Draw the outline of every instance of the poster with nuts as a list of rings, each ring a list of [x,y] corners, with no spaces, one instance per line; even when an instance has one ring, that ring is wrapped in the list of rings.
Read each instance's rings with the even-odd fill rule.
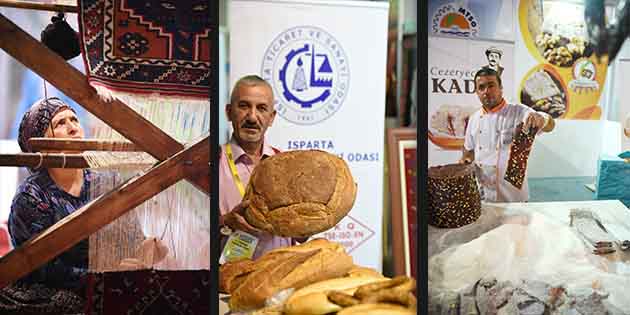
[[[475,73],[482,67],[491,67],[501,74],[503,96],[510,104],[518,100],[515,94],[514,65],[514,50],[512,44],[495,41],[464,39],[430,36],[428,42],[429,51],[428,56],[428,76],[429,94],[427,107],[428,115],[428,136],[429,140],[428,149],[429,166],[448,164],[457,162],[461,156],[466,130],[470,116],[480,109],[482,105],[476,92],[474,77]]]
[[[608,59],[597,57],[587,39],[583,5],[559,1],[520,0],[517,12],[520,37],[516,42],[517,78],[520,82],[517,93],[520,102],[536,110],[546,112],[556,119],[569,119],[598,120],[601,115],[600,99],[605,83]]]

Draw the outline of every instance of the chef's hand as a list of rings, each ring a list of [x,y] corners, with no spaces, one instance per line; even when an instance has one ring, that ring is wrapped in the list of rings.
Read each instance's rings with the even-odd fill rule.
[[[469,151],[464,149],[462,153],[462,157],[458,160],[459,164],[471,164],[474,160],[474,151],[472,150]]]
[[[545,127],[547,121],[543,115],[537,112],[531,112],[527,117],[525,121],[523,126],[523,130],[527,132],[531,132],[531,129],[542,130],[543,127]]]
[[[232,211],[223,216],[223,220],[224,224],[228,226],[234,230],[240,230],[249,233],[259,233],[263,232],[263,231],[253,226],[247,222],[244,216],[244,211],[248,208],[250,201],[243,201],[233,208]]]

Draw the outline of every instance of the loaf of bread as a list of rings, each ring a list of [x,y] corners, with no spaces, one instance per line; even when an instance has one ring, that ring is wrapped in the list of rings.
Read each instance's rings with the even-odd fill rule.
[[[222,293],[229,294],[242,283],[242,282],[251,272],[255,271],[256,262],[250,259],[243,259],[239,260],[225,263],[220,267],[219,278],[219,292]]]
[[[345,276],[353,266],[352,257],[346,254],[342,245],[323,239],[315,239],[300,245],[276,249],[266,253],[255,261],[243,260],[223,265],[220,270],[220,286],[223,291],[231,294],[229,305],[231,310],[235,311],[261,308],[266,298],[283,289],[292,288],[298,289],[307,285],[324,280]]]
[[[306,237],[332,228],[349,212],[355,201],[357,188],[349,169],[344,160],[332,154],[317,150],[300,150],[277,154],[262,161],[252,172],[243,200],[249,200],[250,204],[245,213],[245,218],[251,225],[275,235],[290,237]]]
[[[407,308],[399,305],[386,303],[375,303],[373,304],[360,304],[344,308],[341,311],[337,312],[337,315],[416,315],[416,310],[412,308]]]
[[[371,268],[354,265],[349,271],[347,275],[347,276],[351,277],[360,276],[383,277],[385,277],[383,275],[374,269]]]
[[[276,265],[284,259],[293,256],[290,249],[289,253],[282,251],[270,252],[255,261],[248,259],[244,259],[227,263],[221,266],[219,274],[219,291],[222,293],[230,294],[241,285],[244,280],[253,272],[265,269],[272,265]],[[306,252],[304,250],[297,252]],[[318,248],[310,248],[312,250]]]
[[[254,311],[248,314],[251,315],[283,315],[283,305],[279,304],[280,305],[268,306]]]
[[[352,268],[353,264],[352,257],[345,252],[345,248],[340,244],[335,242],[331,242],[323,238],[321,239],[314,239],[303,244],[287,248],[281,248],[270,252],[270,254],[286,252],[307,252],[316,249],[321,249],[318,253],[304,263],[298,266],[286,276],[280,280],[277,287],[284,288],[294,288],[298,289],[315,282],[343,276]]]
[[[352,296],[358,287],[367,284],[390,280],[385,277],[361,276],[354,276],[352,277],[342,277],[314,283],[294,292],[285,303],[285,314],[292,315],[302,314],[321,315],[336,312],[342,309],[342,307],[330,301],[327,296],[328,292],[333,291],[338,291]]]
[[[264,306],[265,299],[269,297],[279,290],[284,288],[277,285],[283,278],[321,250],[317,249],[309,252],[297,252],[291,253],[289,252],[279,253],[276,258],[278,259],[276,263],[266,265],[265,268],[258,269],[247,276],[237,288],[232,291],[229,303],[230,309],[234,311],[256,309]]]

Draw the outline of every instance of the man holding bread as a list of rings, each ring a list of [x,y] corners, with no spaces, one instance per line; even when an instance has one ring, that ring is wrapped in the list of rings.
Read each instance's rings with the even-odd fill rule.
[[[243,77],[236,82],[231,94],[230,103],[226,105],[225,110],[228,120],[232,123],[233,133],[228,143],[222,146],[219,164],[219,180],[220,188],[219,199],[222,242],[228,240],[223,252],[221,262],[231,258],[223,259],[225,255],[246,252],[250,253],[240,256],[255,259],[265,252],[275,248],[288,246],[292,246],[292,238],[275,236],[254,227],[245,220],[244,211],[248,206],[248,202],[242,202],[243,196],[253,170],[261,160],[280,152],[265,141],[265,132],[272,124],[276,114],[272,87],[263,79],[255,75],[249,75]],[[235,232],[239,233],[240,239],[236,243],[241,244],[248,243],[249,248],[227,248],[232,244],[229,240],[235,236]]]

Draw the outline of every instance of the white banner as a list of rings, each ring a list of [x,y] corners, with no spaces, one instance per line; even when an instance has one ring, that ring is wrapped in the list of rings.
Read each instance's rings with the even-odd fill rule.
[[[229,92],[227,84],[228,74],[227,45],[226,46],[227,35],[227,31],[221,28],[219,34],[219,61],[218,65],[219,69],[219,102],[216,109],[219,113],[219,126],[218,130],[219,136],[219,144],[225,144],[229,139],[229,123],[225,114],[225,106],[228,102]]]
[[[234,0],[230,2],[229,12],[230,48],[230,88],[240,76],[254,73],[259,74],[273,85],[278,114],[273,126],[268,130],[268,140],[283,150],[320,149],[337,154],[346,160],[358,185],[357,199],[351,212],[334,228],[319,235],[343,244],[353,257],[356,264],[382,270],[382,222],[386,52],[388,19],[388,4],[381,2],[357,1],[258,1]]]
[[[500,70],[504,97],[509,102],[515,101],[514,84],[514,74],[513,45],[501,43],[437,37],[429,37],[429,56],[428,86],[429,91],[428,116],[429,145],[428,150],[429,166],[448,164],[457,162],[461,156],[461,151],[463,146],[465,129],[470,115],[480,108],[481,104],[475,92],[474,75],[481,67],[491,65]]]

